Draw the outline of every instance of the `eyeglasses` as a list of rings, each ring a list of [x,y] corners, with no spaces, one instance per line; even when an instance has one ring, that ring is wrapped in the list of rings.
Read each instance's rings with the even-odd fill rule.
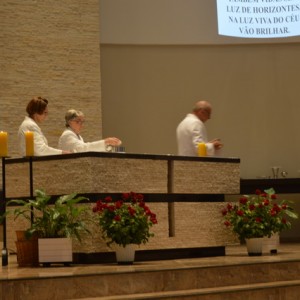
[[[71,121],[75,121],[74,122],[81,125],[84,124],[85,121],[84,120],[80,120],[76,119],[78,120],[75,119]]]

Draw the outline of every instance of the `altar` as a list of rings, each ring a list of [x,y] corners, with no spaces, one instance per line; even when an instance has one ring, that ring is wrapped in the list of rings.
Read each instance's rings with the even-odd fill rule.
[[[154,237],[150,239],[148,243],[138,248],[137,255],[143,261],[154,257],[162,259],[166,258],[225,255],[225,245],[236,242],[232,234],[225,229],[221,212],[226,194],[240,194],[240,160],[236,158],[202,157],[188,157],[169,155],[88,152],[84,153],[25,158],[13,158],[5,160],[6,194],[6,200],[20,198],[32,198],[35,189],[44,189],[47,194],[55,196],[74,192],[88,197],[90,201],[83,205],[90,205],[92,215],[92,207],[97,200],[108,195],[118,195],[132,191],[143,194],[148,205],[157,216],[158,224],[153,227]],[[87,235],[80,244],[74,240],[73,244],[75,261],[81,262],[110,260],[112,251],[101,237],[101,233],[96,224],[91,229],[93,235]],[[7,249],[14,249],[15,230],[24,229],[23,220],[14,221],[10,214],[6,221]]]

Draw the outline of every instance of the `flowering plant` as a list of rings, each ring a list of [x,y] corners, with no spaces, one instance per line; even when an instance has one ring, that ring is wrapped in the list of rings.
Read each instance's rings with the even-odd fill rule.
[[[281,232],[282,230],[291,228],[291,224],[287,217],[295,219],[299,217],[287,203],[288,202],[284,200],[279,203],[275,203],[273,200],[278,199],[273,188],[263,191],[256,190],[255,195],[251,197],[246,195],[240,198],[238,203],[234,204],[230,203],[222,210],[222,213],[225,218],[225,226],[229,227],[239,236],[240,240],[251,238],[268,236],[269,237],[274,233]]]
[[[99,225],[101,226],[104,238],[109,240],[108,245],[114,242],[115,243],[124,247],[129,244],[137,244],[146,243],[150,237],[154,237],[154,234],[150,232],[150,227],[157,223],[156,216],[145,203],[143,195],[132,192],[122,194],[121,199],[114,202],[110,196],[107,197],[103,200],[98,200],[92,211],[98,214]]]

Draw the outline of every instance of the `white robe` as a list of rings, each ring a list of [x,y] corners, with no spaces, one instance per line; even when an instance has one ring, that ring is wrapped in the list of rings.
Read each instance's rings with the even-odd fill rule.
[[[193,114],[188,114],[182,121],[178,126],[176,131],[177,137],[178,155],[187,156],[198,156],[198,144],[202,142],[206,144],[207,154],[209,156],[214,156],[214,145],[208,142],[207,133],[206,128],[204,124],[198,117]]]
[[[26,116],[24,120],[20,126],[18,132],[18,138],[20,149],[20,153],[22,156],[26,156],[26,152],[25,131],[29,131],[33,132],[34,138],[34,155],[37,156],[53,155],[58,154],[62,154],[62,151],[48,146],[48,142],[46,138],[37,124],[33,119],[27,116]]]
[[[69,128],[66,128],[62,134],[59,139],[58,146],[58,148],[64,150],[74,152],[86,152],[90,151],[103,152],[107,151],[106,147],[105,142],[104,140],[100,140],[92,142],[89,142],[85,143],[83,139],[80,135],[78,135],[73,131]]]

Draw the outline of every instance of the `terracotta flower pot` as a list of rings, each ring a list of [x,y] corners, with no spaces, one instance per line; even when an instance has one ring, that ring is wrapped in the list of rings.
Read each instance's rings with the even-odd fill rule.
[[[26,239],[25,235],[25,231],[16,231],[17,239],[16,243],[17,255],[17,261],[19,266],[22,267],[35,267],[39,266],[38,257],[38,243],[37,236],[33,236],[29,239]]]

